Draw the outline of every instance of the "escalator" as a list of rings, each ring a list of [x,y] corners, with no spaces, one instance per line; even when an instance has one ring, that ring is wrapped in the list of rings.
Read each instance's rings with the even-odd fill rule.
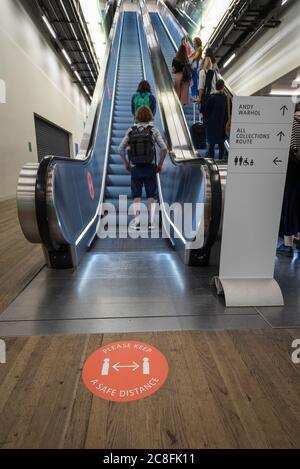
[[[26,165],[21,172],[18,187],[18,208],[20,223],[24,233],[29,241],[43,245],[47,266],[54,268],[70,268],[78,266],[83,255],[96,239],[98,245],[97,234],[103,234],[103,219],[108,203],[116,208],[119,222],[120,196],[127,198],[126,205],[120,209],[128,222],[128,207],[131,203],[130,175],[126,173],[118,153],[118,146],[126,131],[133,122],[131,111],[131,97],[141,79],[148,79],[159,104],[155,124],[165,136],[169,151],[162,175],[158,175],[158,188],[163,232],[186,264],[195,265],[208,265],[210,251],[219,231],[222,206],[221,179],[216,164],[210,159],[199,159],[193,147],[181,106],[175,94],[173,84],[160,49],[156,41],[145,4],[141,1],[141,13],[123,11],[119,3],[109,40],[105,63],[98,81],[80,153],[81,159],[73,160],[55,156],[46,157],[39,165]],[[191,204],[191,229],[185,234],[182,227],[177,227],[167,209],[175,204],[179,205],[179,209]],[[202,209],[197,212],[198,205]]]
[[[113,204],[118,210],[119,195],[128,196],[128,203],[131,203],[130,175],[125,169],[120,157],[118,148],[125,133],[128,128],[133,125],[133,117],[131,113],[131,97],[136,90],[138,84],[143,78],[141,54],[139,43],[139,36],[137,18],[136,13],[127,12],[124,17],[122,40],[116,81],[116,90],[112,121],[112,129],[106,181],[104,202]]]
[[[29,241],[42,244],[48,268],[44,268],[0,318],[1,335],[29,335],[55,333],[95,332],[189,328],[193,327],[189,321],[178,320],[178,314],[193,314],[194,303],[186,303],[179,311],[176,307],[201,285],[202,291],[209,295],[209,278],[216,274],[216,267],[208,267],[206,271],[207,278],[184,265],[208,265],[211,249],[220,228],[222,198],[219,173],[214,161],[199,159],[192,146],[180,103],[176,99],[173,86],[144,8],[141,13],[124,11],[118,7],[108,45],[107,62],[103,67],[97,85],[78,160],[54,156],[45,157],[40,165],[27,164],[21,172],[18,187],[18,208],[21,227]],[[130,177],[123,168],[118,152],[118,145],[126,130],[132,123],[130,98],[141,78],[147,78],[157,99],[158,109],[155,124],[165,136],[169,150],[162,174],[157,177],[163,230],[168,220],[172,228],[168,237],[150,238],[141,234],[137,239],[119,236],[99,240],[98,235],[104,205],[110,203],[118,209],[119,195],[128,196],[130,205]],[[166,212],[166,203],[182,206],[186,203],[203,206],[203,211],[193,216],[193,223],[201,235],[200,244],[195,247],[185,233],[177,228],[171,215]],[[154,295],[160,306],[153,308]]]

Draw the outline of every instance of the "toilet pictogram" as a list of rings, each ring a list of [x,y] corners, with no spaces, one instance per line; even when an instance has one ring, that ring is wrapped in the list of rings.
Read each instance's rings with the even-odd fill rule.
[[[237,157],[239,156],[235,156],[234,161],[233,159],[235,167],[239,166],[243,167],[254,166],[254,161],[252,158],[249,163],[249,161],[247,157],[244,158],[243,156]]]
[[[128,341],[109,344],[97,350],[89,357],[84,366],[82,376],[85,386],[95,395],[103,399],[120,402],[124,402],[136,400],[144,398],[154,393],[162,386],[168,375],[168,364],[164,355],[157,349],[151,345],[142,342]]]

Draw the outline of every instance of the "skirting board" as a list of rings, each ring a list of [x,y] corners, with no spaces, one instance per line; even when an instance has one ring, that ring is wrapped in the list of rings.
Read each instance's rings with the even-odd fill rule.
[[[227,307],[232,307],[279,306],[284,306],[284,300],[280,287],[274,278],[266,279],[267,278],[255,279],[233,279],[214,277],[212,280],[212,284],[216,287],[218,295],[224,294],[225,298],[225,303]]]

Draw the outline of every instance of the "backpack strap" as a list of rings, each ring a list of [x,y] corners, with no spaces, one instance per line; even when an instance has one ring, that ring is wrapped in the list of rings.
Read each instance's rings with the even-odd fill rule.
[[[150,129],[151,137],[153,145],[153,148],[155,160],[155,164],[157,167],[157,162],[156,147],[155,142],[153,136],[153,126],[148,124],[147,129]]]
[[[212,83],[215,73],[215,71],[211,69],[206,71],[206,75],[205,86],[203,94],[206,95],[211,93]],[[210,71],[212,72],[209,76],[211,77],[208,83],[208,71],[209,73]]]
[[[130,137],[133,131],[137,129],[137,126],[135,125],[130,128],[128,133],[129,137]]]

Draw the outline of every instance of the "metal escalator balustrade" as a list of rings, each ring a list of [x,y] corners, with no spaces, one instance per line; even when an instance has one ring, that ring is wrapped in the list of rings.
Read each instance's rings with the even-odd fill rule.
[[[81,256],[85,253],[96,234],[101,196],[101,181],[104,169],[105,152],[111,105],[111,96],[110,91],[113,87],[114,82],[116,58],[119,54],[123,15],[121,11],[119,2],[115,15],[91,107],[80,150],[80,156],[77,160],[53,155],[44,158],[39,165],[29,163],[21,170],[18,182],[17,193],[17,202],[20,225],[25,236],[30,242],[43,244],[45,259],[48,266],[54,268],[70,268],[78,266]]]

